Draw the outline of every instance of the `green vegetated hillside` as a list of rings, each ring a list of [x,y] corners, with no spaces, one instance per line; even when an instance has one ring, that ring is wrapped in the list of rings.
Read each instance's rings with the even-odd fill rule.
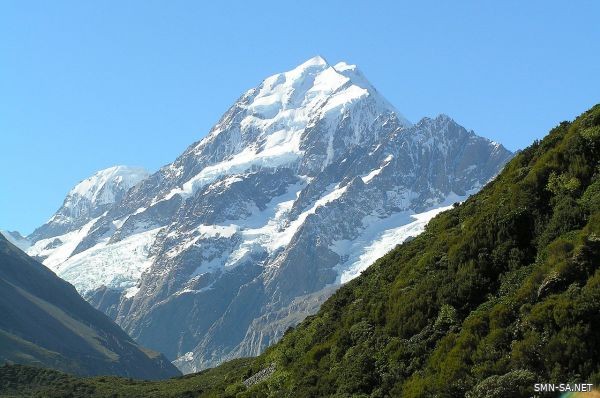
[[[10,367],[0,368],[0,391],[17,393],[27,387],[47,396],[57,389],[56,379],[62,377],[60,388],[77,396],[147,396],[171,396],[312,397],[323,396],[351,397],[523,397],[530,396],[535,382],[589,382],[600,385],[600,173],[600,104],[570,123],[561,123],[545,138],[518,154],[495,180],[464,203],[434,218],[423,234],[391,251],[357,278],[338,290],[322,307],[318,314],[308,318],[258,358],[234,361],[199,374],[157,383],[92,379],[76,379],[56,373],[53,377],[40,378],[42,370]],[[275,363],[275,371],[247,389],[241,381]],[[86,395],[76,392],[87,387]]]
[[[251,370],[253,358],[232,360],[216,368],[195,374],[159,381],[145,381],[113,376],[104,376],[88,378],[77,377],[54,370],[21,365],[0,366],[0,397],[62,398],[66,397],[73,398],[101,397],[106,398],[127,397],[154,398],[177,397],[185,398],[198,397],[212,397],[235,396],[235,392],[243,388],[241,381],[244,375]]]
[[[358,278],[348,284],[327,301],[317,315],[307,320],[261,357],[263,364],[274,361],[280,368],[268,381],[253,388],[267,395],[273,391],[293,391],[295,396],[374,396],[435,397],[528,396],[535,382],[600,381],[600,192],[600,108],[599,104],[572,123],[562,123],[540,142],[535,143],[514,158],[495,180],[463,204],[434,218],[423,234],[380,259]]]

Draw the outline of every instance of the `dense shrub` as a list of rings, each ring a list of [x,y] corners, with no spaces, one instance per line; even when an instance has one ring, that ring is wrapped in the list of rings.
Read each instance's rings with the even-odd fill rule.
[[[12,375],[0,388],[12,392],[33,385],[48,393],[84,391],[102,396],[110,390],[121,396],[136,396],[133,392],[157,390],[171,397],[184,395],[256,397],[390,397],[530,397],[533,382],[600,382],[600,166],[600,104],[570,123],[564,122],[552,130],[549,135],[518,154],[495,180],[462,204],[435,217],[420,236],[396,248],[334,294],[316,314],[287,332],[281,341],[256,359],[235,361],[191,377],[156,384],[136,382],[134,388],[114,379],[109,384],[57,375],[49,382],[39,370],[39,378]],[[275,362],[275,374],[246,390],[240,381]]]

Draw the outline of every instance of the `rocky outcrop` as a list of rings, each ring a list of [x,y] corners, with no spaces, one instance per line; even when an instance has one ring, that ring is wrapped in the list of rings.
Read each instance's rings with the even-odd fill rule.
[[[133,186],[108,208],[80,221],[80,228],[62,235],[37,240],[28,253],[45,257],[44,263],[75,285],[85,297],[116,320],[135,340],[164,353],[186,372],[205,369],[233,357],[255,355],[281,337],[285,330],[316,310],[335,288],[360,274],[373,261],[405,239],[420,233],[435,212],[465,198],[492,178],[513,154],[498,144],[474,134],[445,115],[411,124],[394,109],[354,66],[342,63],[332,66],[318,56],[290,71],[271,76],[241,96],[203,140],[193,144],[176,160]],[[55,248],[46,248],[56,237],[61,241]]]

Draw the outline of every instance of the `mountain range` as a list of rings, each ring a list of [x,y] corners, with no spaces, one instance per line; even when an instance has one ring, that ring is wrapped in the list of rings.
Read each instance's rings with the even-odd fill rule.
[[[470,198],[433,218],[423,233],[391,250],[357,277],[340,287],[321,307],[318,312],[287,331],[282,339],[256,358],[237,359],[196,374],[160,382],[146,382],[117,378],[77,378],[54,371],[20,366],[0,366],[0,393],[11,396],[144,397],[369,397],[527,398],[536,395],[565,397],[565,393],[535,391],[536,382],[552,385],[597,387],[600,382],[600,270],[600,105],[595,106],[572,122],[562,122],[542,140],[519,152],[495,179]],[[597,390],[567,396],[597,396]]]
[[[88,301],[114,320],[138,342],[167,355],[184,373],[198,371],[236,357],[257,355],[308,315],[316,313],[321,304],[343,284],[357,277],[375,260],[404,241],[418,235],[434,215],[464,200],[491,180],[514,155],[499,144],[476,135],[445,115],[410,123],[370,83],[356,67],[343,62],[331,65],[318,56],[287,72],[275,74],[242,95],[203,139],[189,146],[179,157],[153,174],[138,168],[119,166],[104,170],[74,186],[55,215],[25,239],[14,233],[8,234],[33,256],[75,287]]]

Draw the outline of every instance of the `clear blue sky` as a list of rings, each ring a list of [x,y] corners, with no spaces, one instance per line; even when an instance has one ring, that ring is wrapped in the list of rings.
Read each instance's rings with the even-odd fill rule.
[[[144,166],[153,171],[170,162],[190,144],[202,137],[240,94],[269,75],[289,69],[318,53],[334,64],[341,60],[357,64],[372,83],[411,121],[443,112],[480,134],[499,141],[512,150],[522,148],[562,120],[572,118],[600,100],[600,1],[432,1],[269,1],[15,1],[0,1],[0,228],[30,233],[58,208],[70,187],[99,169],[118,164]]]

